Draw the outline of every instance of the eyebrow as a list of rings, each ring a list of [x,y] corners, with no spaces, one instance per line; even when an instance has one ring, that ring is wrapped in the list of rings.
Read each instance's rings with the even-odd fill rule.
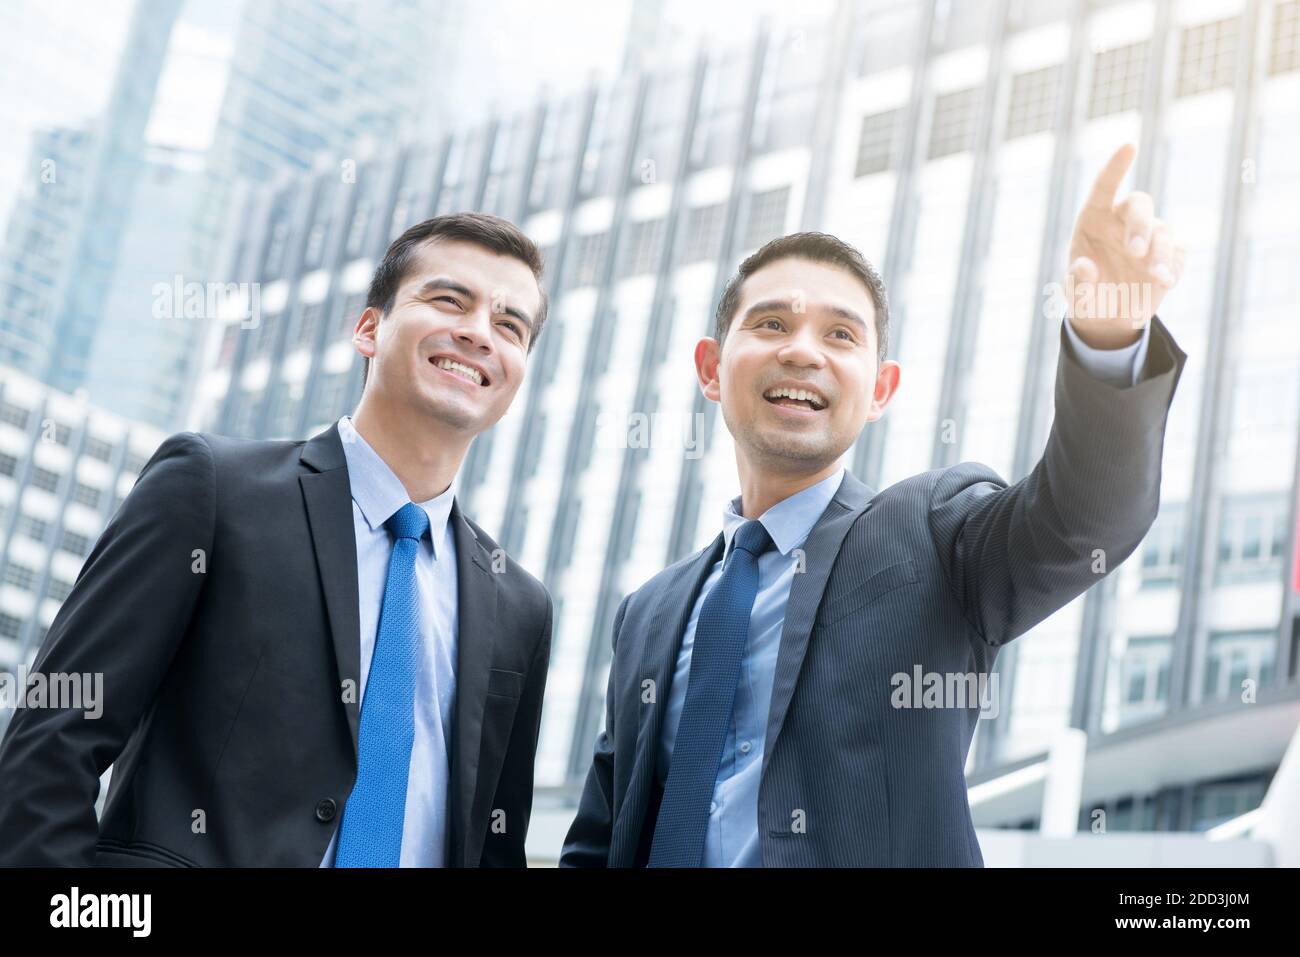
[[[478,297],[471,289],[449,277],[443,276],[437,276],[426,281],[414,292],[417,298],[423,297],[437,290],[444,290],[454,292],[463,296],[471,301],[476,301]],[[533,320],[523,311],[513,306],[505,305],[501,308],[504,314],[514,317],[525,325],[531,338],[534,328]]]
[[[745,311],[743,319],[745,322],[759,313],[770,312],[780,312],[795,313],[793,302],[787,299],[767,299],[754,304]],[[855,311],[839,306],[826,306],[836,316],[857,326],[862,330],[863,335],[867,335],[868,327],[863,318]]]

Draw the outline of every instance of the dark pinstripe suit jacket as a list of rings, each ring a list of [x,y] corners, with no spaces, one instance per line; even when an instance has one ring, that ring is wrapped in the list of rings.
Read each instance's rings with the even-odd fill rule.
[[[788,600],[770,705],[757,816],[764,866],[983,866],[967,800],[964,766],[980,707],[896,708],[891,702],[898,674],[980,675],[989,672],[999,648],[1087,589],[1113,568],[1134,551],[1157,514],[1166,415],[1186,357],[1159,321],[1154,319],[1146,363],[1135,386],[1119,389],[1091,377],[1076,361],[1063,334],[1055,388],[1056,415],[1043,456],[1029,475],[1011,486],[985,465],[966,463],[913,476],[877,494],[849,474],[805,541],[806,571],[796,574]],[[654,771],[658,737],[680,639],[699,590],[724,547],[721,533],[710,546],[661,572],[622,601],[615,618],[605,728],[596,741],[593,763],[561,857],[561,866],[634,866],[646,862],[660,794]]]

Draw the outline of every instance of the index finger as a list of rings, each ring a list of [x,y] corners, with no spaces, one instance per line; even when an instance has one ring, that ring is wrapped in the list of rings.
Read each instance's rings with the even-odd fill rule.
[[[1109,211],[1113,207],[1117,190],[1132,163],[1137,148],[1130,143],[1125,143],[1115,152],[1097,177],[1087,201],[1088,206]]]

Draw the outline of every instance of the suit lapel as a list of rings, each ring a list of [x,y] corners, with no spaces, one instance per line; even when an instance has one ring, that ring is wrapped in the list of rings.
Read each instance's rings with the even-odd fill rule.
[[[357,757],[359,717],[360,638],[357,557],[350,482],[337,424],[307,441],[299,459],[310,470],[299,475],[328,617],[338,673],[340,692],[350,730],[354,761]],[[345,681],[352,681],[353,695],[342,697],[342,687]]]
[[[714,564],[721,558],[725,540],[720,532],[712,543],[680,566],[670,581],[662,585],[662,599],[657,600],[646,636],[638,675],[637,694],[641,695],[641,683],[648,678],[654,682],[655,707],[642,707],[637,698],[638,724],[636,752],[628,789],[630,799],[623,802],[620,813],[629,807],[644,809],[655,774],[655,758],[680,643],[695,602]]]
[[[776,665],[765,739],[762,774],[764,775],[782,728],[804,659],[816,613],[843,540],[856,518],[869,508],[874,491],[846,471],[838,491],[813,528],[803,546],[805,560],[804,571],[795,573],[787,603]]]
[[[467,866],[467,857],[471,849],[471,835],[482,830],[471,818],[477,782],[484,770],[481,764],[481,750],[483,719],[495,642],[499,628],[497,617],[497,576],[491,572],[491,556],[461,513],[459,503],[454,501],[450,515],[456,547],[458,610],[457,661],[454,743],[451,759],[451,825],[449,859],[453,866]]]

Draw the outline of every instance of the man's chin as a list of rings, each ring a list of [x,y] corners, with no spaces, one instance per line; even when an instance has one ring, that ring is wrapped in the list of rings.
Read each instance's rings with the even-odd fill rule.
[[[476,434],[486,428],[481,411],[469,407],[464,403],[437,397],[426,400],[422,403],[422,409],[429,417],[450,428],[470,434]]]
[[[842,452],[837,454],[834,444],[823,436],[803,435],[782,431],[751,434],[746,442],[752,452],[771,465],[783,465],[798,471],[817,469],[837,459]]]

